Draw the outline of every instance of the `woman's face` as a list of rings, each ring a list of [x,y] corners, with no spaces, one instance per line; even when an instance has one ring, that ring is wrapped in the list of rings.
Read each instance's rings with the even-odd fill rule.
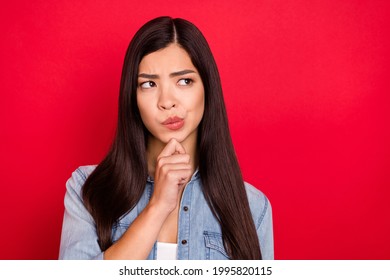
[[[147,55],[142,59],[139,65],[137,93],[137,103],[143,123],[154,139],[166,144],[170,139],[174,138],[180,142],[190,139],[196,141],[198,126],[203,116],[204,110],[204,87],[200,76],[197,70],[192,63],[190,57],[184,49],[173,43],[167,47]]]

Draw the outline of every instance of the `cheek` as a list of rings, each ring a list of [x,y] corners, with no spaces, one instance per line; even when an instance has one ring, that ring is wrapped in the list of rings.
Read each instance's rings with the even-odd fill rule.
[[[203,116],[204,112],[204,104],[205,100],[204,92],[200,93],[202,94],[199,94],[196,100],[194,100],[194,104],[196,104],[196,109],[198,116],[199,114],[200,120]]]
[[[193,90],[187,97],[185,101],[187,108],[188,109],[194,112],[203,114],[204,108],[204,103],[205,97],[203,85],[199,85],[195,88],[193,88]]]
[[[150,105],[148,109],[147,103],[148,105],[148,102],[142,98],[139,98],[137,95],[137,103],[138,109],[140,113],[141,118],[144,123],[146,123],[150,117]]]

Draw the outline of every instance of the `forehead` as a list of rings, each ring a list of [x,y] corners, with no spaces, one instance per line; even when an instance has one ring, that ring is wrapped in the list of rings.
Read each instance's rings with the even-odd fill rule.
[[[165,48],[149,54],[143,57],[139,65],[139,73],[147,73],[156,74],[160,73],[169,72],[179,71],[185,69],[189,69],[196,70],[193,64],[190,57],[186,51],[181,47],[176,44],[170,44]]]

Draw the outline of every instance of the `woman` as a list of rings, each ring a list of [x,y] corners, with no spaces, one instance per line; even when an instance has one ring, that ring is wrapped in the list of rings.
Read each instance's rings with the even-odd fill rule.
[[[60,259],[273,259],[273,239],[271,207],[267,198],[259,191],[243,181],[230,136],[218,70],[206,40],[198,29],[187,20],[159,17],[145,24],[135,35],[128,48],[123,67],[120,91],[118,125],[113,145],[104,160],[96,167],[88,166],[77,169],[67,183],[67,192],[65,198],[65,211],[60,252]]]

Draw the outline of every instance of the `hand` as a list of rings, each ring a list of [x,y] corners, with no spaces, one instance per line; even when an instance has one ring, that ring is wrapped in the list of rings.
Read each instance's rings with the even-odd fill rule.
[[[190,157],[186,152],[183,146],[175,139],[171,139],[167,144],[160,154],[157,159],[154,181],[155,182],[154,191],[150,202],[160,206],[163,211],[172,212],[176,207],[182,190],[190,179],[192,172],[190,161]]]

